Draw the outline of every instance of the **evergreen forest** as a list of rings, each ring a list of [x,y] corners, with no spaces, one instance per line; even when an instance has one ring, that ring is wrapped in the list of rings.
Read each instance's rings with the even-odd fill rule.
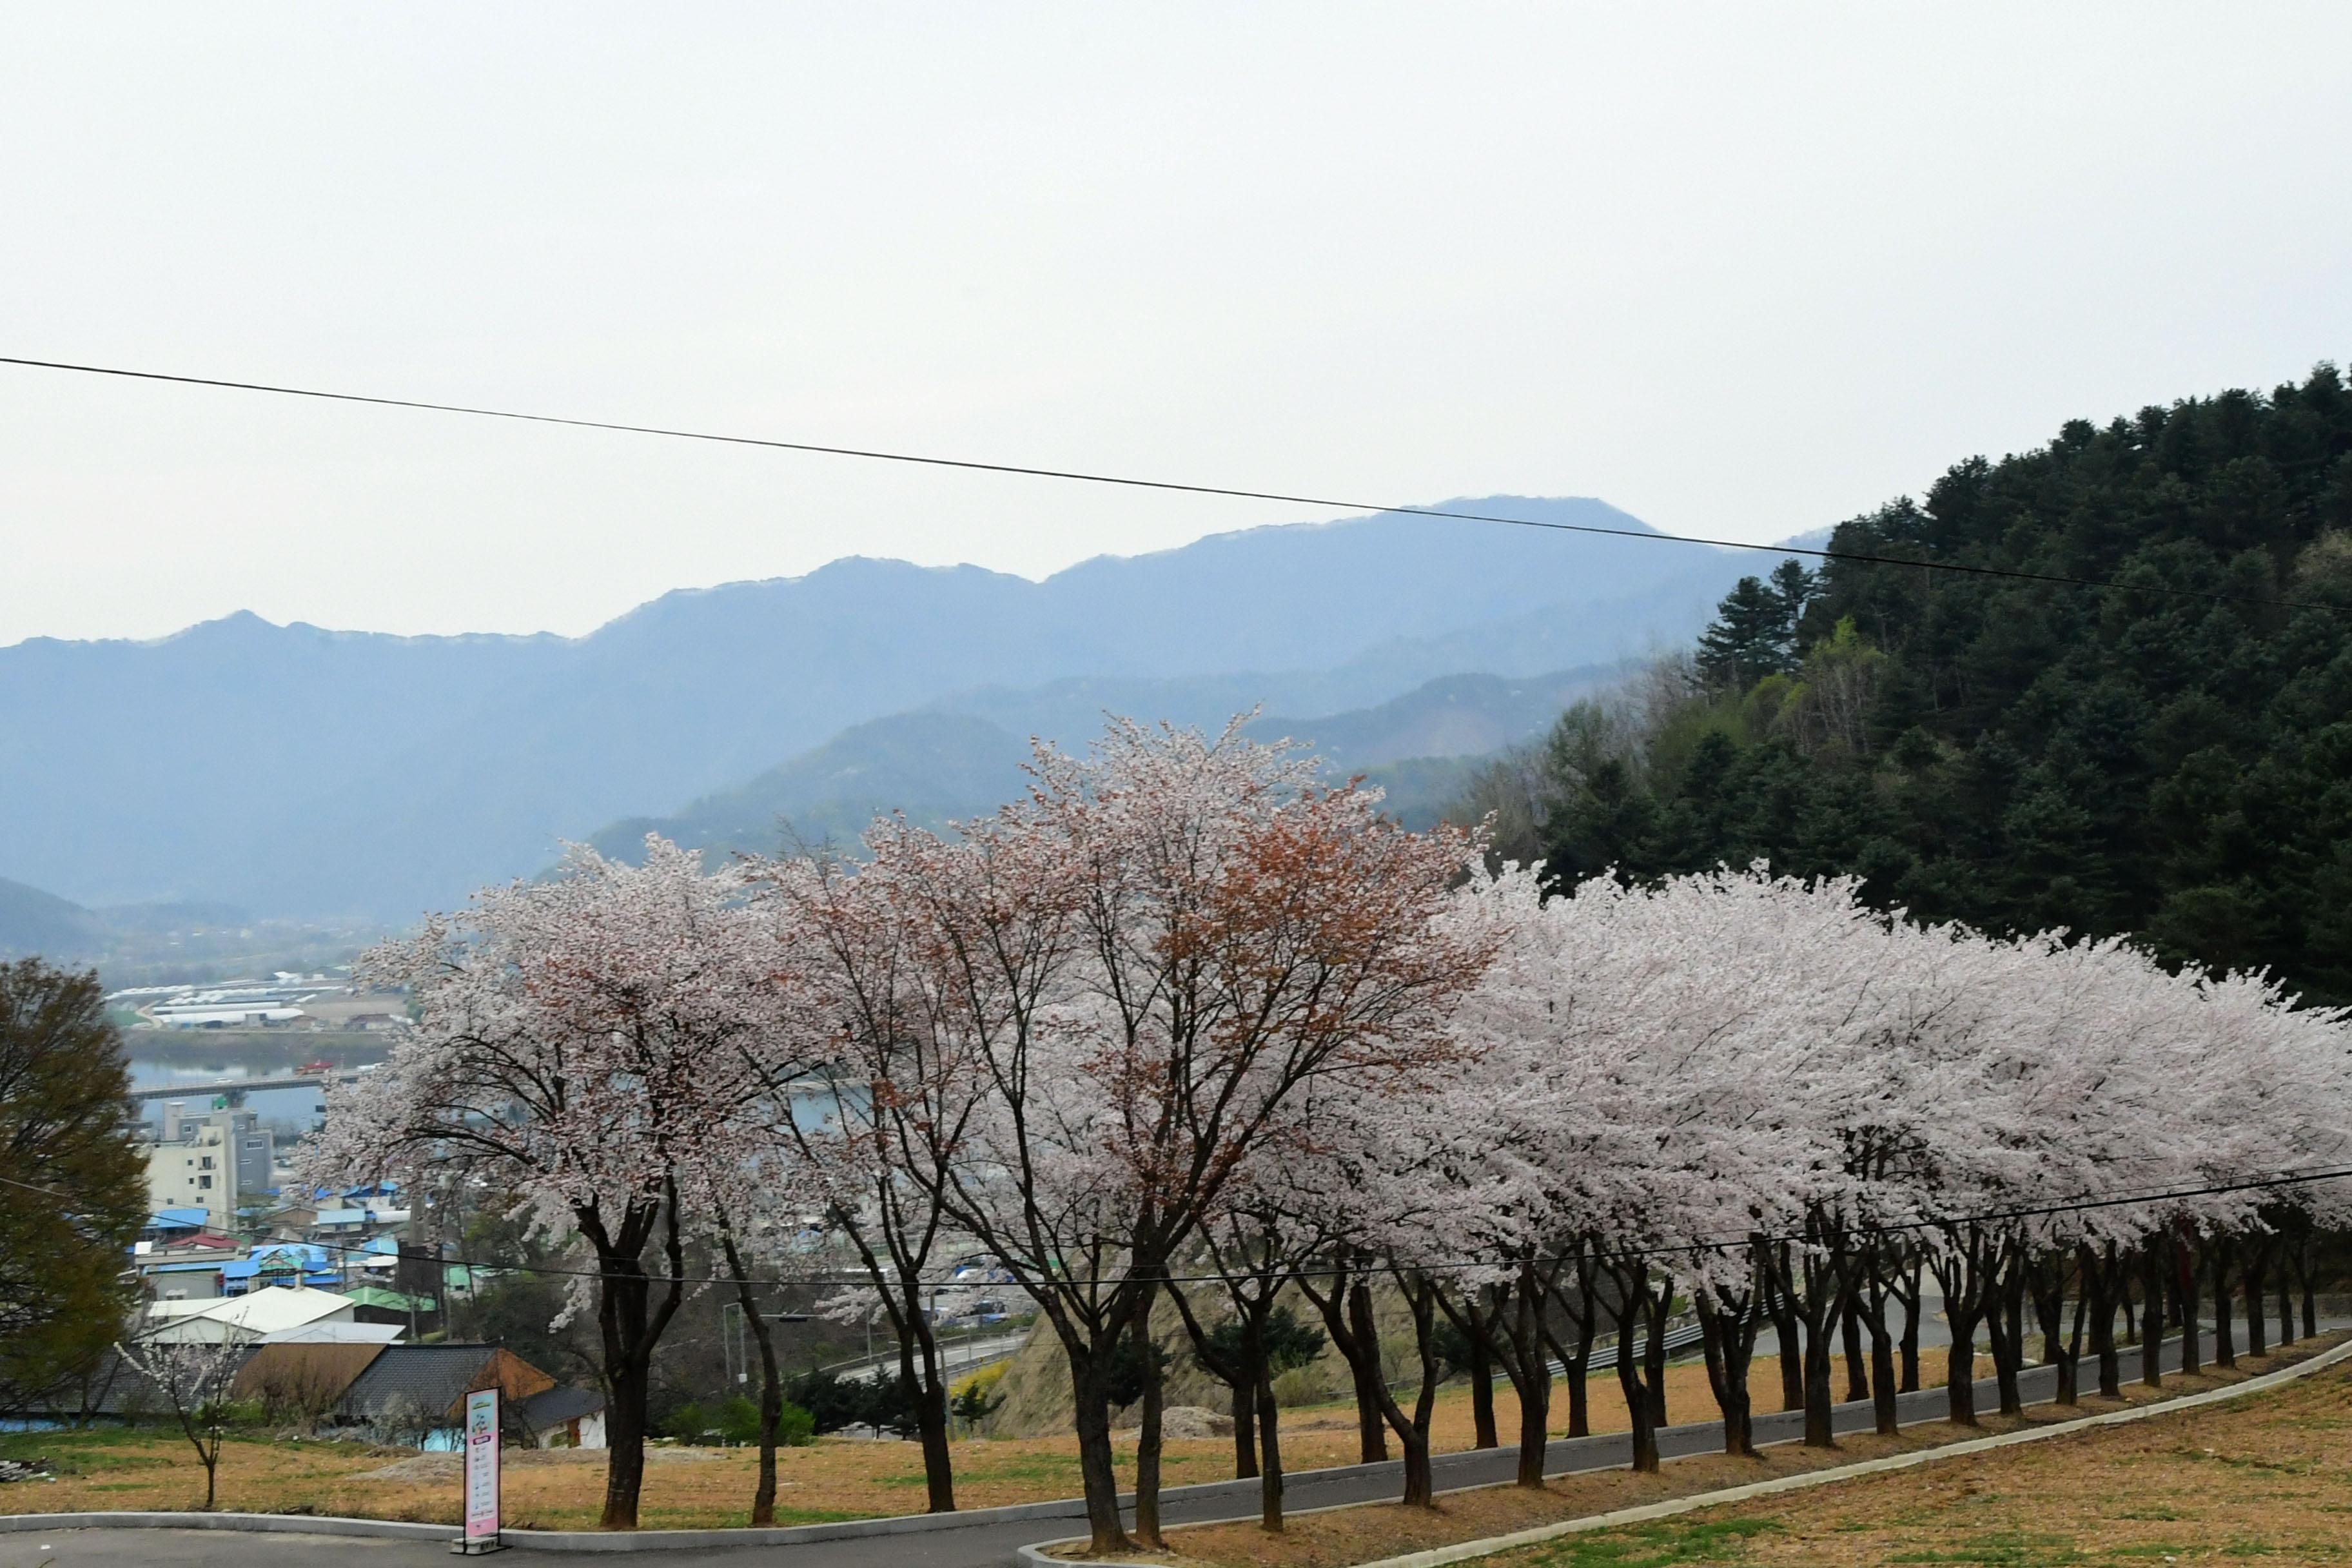
[[[1615,696],[1570,709],[1542,746],[1487,769],[1460,810],[1496,814],[1499,852],[1544,858],[1563,884],[1609,871],[1631,879],[1762,860],[1784,874],[1858,876],[1874,905],[2012,932],[2061,927],[2089,935],[2133,932],[2169,960],[2217,969],[2269,968],[2313,1001],[2352,1002],[2352,392],[2326,363],[2301,384],[2180,402],[2107,423],[2070,422],[2039,450],[1957,464],[1927,490],[1840,525],[1828,549],[1917,564],[1825,560],[1817,573],[1792,560],[1737,585],[1696,647],[1656,664]],[[1968,572],[1969,567],[2092,581],[2102,587]]]

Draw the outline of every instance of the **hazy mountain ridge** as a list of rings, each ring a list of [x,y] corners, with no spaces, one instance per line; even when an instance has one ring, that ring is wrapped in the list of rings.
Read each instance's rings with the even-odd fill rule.
[[[795,845],[853,845],[876,816],[896,810],[928,827],[983,814],[1020,795],[1033,732],[1072,751],[1084,751],[1106,721],[1097,710],[1069,725],[1042,725],[1024,732],[977,715],[929,708],[858,725],[733,790],[705,796],[671,816],[628,818],[602,828],[587,841],[602,853],[635,860],[649,832],[713,853],[774,853]],[[1289,739],[1316,751],[1335,780],[1358,773],[1391,793],[1391,808],[1417,826],[1426,826],[1467,773],[1468,761],[1540,733],[1567,704],[1620,673],[1606,665],[1519,680],[1483,675],[1444,677],[1376,707],[1306,721],[1263,715],[1250,721],[1248,733],[1260,740]],[[1214,729],[1237,715],[1225,706],[1205,718],[1178,712],[1171,721]],[[1183,699],[1183,682],[1169,682],[1160,696]]]
[[[1150,555],[1090,560],[1039,583],[982,569],[843,559],[802,577],[664,594],[586,637],[397,637],[227,617],[152,643],[32,641],[0,650],[0,731],[38,737],[0,754],[0,872],[89,905],[201,897],[290,915],[353,910],[402,921],[485,881],[539,869],[558,839],[734,789],[855,726],[932,705],[972,713],[1021,735],[1042,715],[1060,732],[1093,732],[1104,708],[1207,723],[1258,700],[1308,716],[1369,707],[1435,677],[1484,668],[1514,675],[1603,661],[1689,635],[1749,560],[1652,542],[1391,516],[1246,530]],[[1614,528],[1642,525],[1599,501],[1489,498],[1468,508]]]
[[[103,925],[90,910],[48,892],[5,879],[0,879],[0,960],[37,953],[76,954],[95,952],[103,941]]]

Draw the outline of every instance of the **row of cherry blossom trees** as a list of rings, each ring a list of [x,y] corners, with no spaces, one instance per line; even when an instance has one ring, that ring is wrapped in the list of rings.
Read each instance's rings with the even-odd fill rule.
[[[1116,723],[1086,759],[1040,747],[1028,799],[947,836],[884,821],[854,862],[813,857],[712,868],[657,840],[634,868],[579,850],[556,879],[484,892],[469,910],[371,955],[372,977],[410,988],[422,1021],[383,1071],[335,1092],[308,1168],[320,1181],[395,1173],[503,1192],[582,1254],[574,1309],[596,1314],[611,1407],[606,1525],[635,1525],[653,1349],[709,1256],[725,1259],[718,1289],[795,1272],[896,1331],[936,1510],[954,1507],[943,1371],[926,1309],[945,1261],[970,1247],[990,1252],[1034,1301],[1066,1359],[1094,1546],[1122,1545],[1109,1399],[1122,1352],[1144,1351],[1135,1534],[1158,1539],[1159,1393],[1154,1306],[1168,1302],[1254,1416],[1265,1522],[1280,1527],[1281,1470],[1268,1330],[1281,1301],[1310,1305],[1355,1375],[1366,1458],[1402,1448],[1409,1503],[1432,1498],[1429,1435],[1448,1329],[1506,1374],[1518,1396],[1521,1480],[1540,1483],[1557,1363],[1578,1434],[1596,1343],[1610,1333],[1641,1466],[1655,1466],[1668,1320],[1696,1310],[1730,1451],[1750,1451],[1748,1364],[1763,1326],[1778,1327],[1787,1397],[1825,1444],[1840,1336],[1891,1424],[1898,1359],[1915,1372],[1924,1278],[1938,1281],[1962,1347],[1986,1327],[2006,1406],[2014,1403],[2026,1304],[2067,1369],[2088,1342],[2112,1387],[2117,1309],[2158,1321],[2146,1280],[2258,1283],[2301,1215],[2331,1220],[2334,1186],[2277,1184],[2347,1160],[2347,1023],[2254,979],[2170,975],[2126,944],[1997,940],[1872,915],[1847,887],[1727,872],[1633,889],[1604,879],[1546,900],[1531,871],[1485,872],[1476,834],[1402,831],[1364,790],[1318,788],[1307,762],[1278,747]],[[763,1461],[756,1519],[772,1516],[776,1376],[764,1338]],[[1376,1302],[1402,1304],[1413,1375],[1392,1388]],[[1952,1412],[1972,1419],[1970,1352],[1951,1354]]]
[[[1465,1066],[1398,1100],[1332,1084],[1319,1110],[1334,1131],[1327,1159],[1267,1163],[1250,1195],[1272,1238],[1312,1215],[1326,1230],[1292,1266],[1343,1354],[1374,1365],[1359,1318],[1341,1311],[1341,1285],[1382,1273],[1405,1295],[1423,1372],[1412,1410],[1383,1388],[1370,1396],[1403,1449],[1407,1501],[1425,1500],[1435,1318],[1486,1342],[1520,1399],[1521,1482],[1540,1484],[1553,1363],[1566,1370],[1571,1435],[1587,1429],[1580,1402],[1596,1333],[1611,1331],[1639,1468],[1656,1466],[1668,1317],[1683,1302],[1696,1315],[1728,1453],[1753,1452],[1748,1368],[1761,1326],[1778,1328],[1786,1406],[1804,1409],[1807,1442],[1828,1445],[1839,1338],[1850,1345],[1848,1398],[1868,1390],[1882,1431],[1894,1429],[1897,1392],[1915,1386],[1924,1277],[1936,1280],[1954,1334],[1947,1369],[1952,1418],[1974,1421],[1974,1345],[1989,1342],[2003,1410],[2019,1409],[2029,1305],[2068,1401],[2086,1337],[2108,1394],[2120,1378],[2116,1318],[2140,1275],[2144,1375],[2154,1381],[2167,1309],[2181,1319],[2180,1358],[2197,1364],[2200,1279],[2212,1293],[2218,1353],[2235,1356],[2231,1295],[2243,1293],[2254,1324],[2280,1240],[2339,1219],[2352,1185],[2308,1178],[2352,1167],[2352,1031],[2343,1013],[2301,1007],[2259,977],[2171,974],[2127,943],[2006,939],[1882,918],[1858,903],[1853,886],[1722,872],[1636,889],[1602,878],[1546,901],[1527,871],[1507,871],[1460,892],[1504,938],[1485,978],[1457,1003],[1450,1028]]]

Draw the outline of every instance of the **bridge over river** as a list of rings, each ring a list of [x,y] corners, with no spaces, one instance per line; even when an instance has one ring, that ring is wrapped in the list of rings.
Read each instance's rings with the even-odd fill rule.
[[[138,1101],[152,1101],[179,1100],[198,1100],[226,1096],[234,1104],[250,1092],[323,1087],[328,1081],[351,1081],[358,1077],[356,1070],[338,1070],[331,1073],[310,1074],[283,1074],[262,1078],[245,1078],[205,1082],[180,1081],[132,1089],[130,1098]]]

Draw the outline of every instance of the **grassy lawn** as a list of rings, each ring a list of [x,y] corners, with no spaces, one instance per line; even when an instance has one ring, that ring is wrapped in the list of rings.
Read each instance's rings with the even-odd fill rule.
[[[2168,1550],[2204,1541],[2207,1555],[2247,1556],[2275,1530],[2331,1546],[2318,1556],[2271,1553],[2264,1562],[2352,1561],[2352,1448],[2340,1450],[2352,1422],[2352,1378],[2336,1370],[2243,1408],[2221,1408],[1811,1493],[1722,1521],[1701,1515],[1649,1529],[1580,1537],[1496,1562],[1499,1568],[1581,1568],[1587,1564],[2159,1562]],[[1710,1457],[1674,1462],[1656,1479],[1612,1472],[1570,1479],[1532,1494],[1507,1488],[1454,1495],[1432,1514],[1383,1506],[1297,1517],[1282,1538],[1240,1525],[1177,1532],[1185,1557],[1241,1568],[1324,1568],[1971,1435],[1934,1425],[1908,1429],[1900,1439],[1851,1438],[1829,1457],[1780,1446],[1762,1463]],[[219,1487],[222,1509],[456,1522],[460,1500],[457,1457],[254,1436],[225,1446]],[[0,1486],[0,1513],[193,1508],[202,1500],[202,1471],[177,1432],[152,1429],[0,1436],[0,1457],[49,1458],[58,1479]],[[835,1438],[780,1455],[780,1524],[919,1512],[925,1498],[916,1445]],[[646,1528],[744,1525],[756,1464],[750,1451],[663,1447],[650,1455],[642,1516]],[[1068,1437],[961,1441],[954,1448],[959,1501],[971,1508],[1066,1497],[1079,1490],[1074,1447]],[[508,1454],[506,1514],[516,1527],[593,1528],[602,1501],[603,1454],[558,1451]],[[1358,1457],[1351,1405],[1288,1412],[1284,1446],[1293,1468],[1352,1462]],[[1232,1444],[1222,1438],[1170,1444],[1168,1485],[1229,1477]],[[1472,1436],[1466,1392],[1447,1391],[1436,1426],[1440,1448],[1467,1448]],[[1670,1405],[1679,1422],[1707,1417],[1701,1370],[1674,1372]],[[1613,1381],[1593,1383],[1595,1427],[1622,1427]],[[1507,1439],[1515,1416],[1507,1394],[1498,1412]],[[1120,1447],[1122,1476],[1131,1475],[1132,1438]],[[2167,1392],[2215,1384],[2171,1378]]]
[[[222,1510],[368,1517],[456,1523],[460,1514],[460,1480],[456,1456],[257,1436],[233,1438],[223,1447],[218,1498]],[[174,1429],[0,1435],[0,1457],[53,1460],[59,1479],[0,1487],[0,1513],[190,1509],[202,1503],[203,1470]],[[827,1438],[779,1454],[778,1521],[786,1524],[919,1512],[926,1498],[919,1448],[912,1443]],[[757,1462],[751,1451],[658,1447],[650,1454],[640,1521],[646,1529],[747,1525]],[[959,1441],[954,1455],[958,1501],[967,1508],[1068,1498],[1082,1489],[1072,1438]],[[604,1479],[602,1452],[509,1452],[504,1485],[507,1519],[518,1528],[593,1528],[601,1510]],[[1285,1412],[1285,1461],[1292,1470],[1357,1462],[1360,1454],[1352,1404]],[[1232,1477],[1230,1438],[1169,1442],[1162,1474],[1170,1487]],[[1466,1388],[1443,1392],[1432,1433],[1439,1451],[1471,1447],[1475,1435]],[[1700,1419],[1711,1409],[1701,1367],[1670,1370],[1669,1404],[1677,1419]],[[1623,1429],[1624,1411],[1612,1376],[1591,1381],[1593,1426],[1602,1431]],[[1516,1403],[1498,1390],[1497,1418],[1507,1438],[1516,1428]],[[1132,1436],[1118,1450],[1122,1479],[1132,1479]],[[1555,1415],[1564,1420],[1565,1395],[1556,1398]]]
[[[1790,1564],[1839,1568],[1890,1563],[2000,1565],[2004,1568],[2059,1568],[2063,1565],[2194,1563],[2334,1564],[2352,1561],[2352,1372],[2342,1365],[2265,1395],[2164,1417],[1793,1495],[1720,1518],[1715,1510],[1643,1529],[1606,1531],[1486,1560],[1495,1568],[1655,1568],[1682,1563]]]
[[[2340,1366],[2242,1405],[2224,1405],[1640,1526],[1583,1534],[1480,1560],[1482,1568],[1653,1568],[1706,1563],[1868,1568],[1895,1563],[1981,1564],[2015,1568],[2250,1560],[2278,1564],[2352,1563],[2352,1366]],[[1768,1448],[1761,1462],[1707,1457],[1670,1462],[1655,1479],[1613,1471],[1556,1480],[1539,1494],[1507,1488],[1454,1494],[1428,1513],[1381,1505],[1296,1517],[1280,1538],[1243,1524],[1171,1531],[1175,1562],[1233,1568],[1330,1568],[2007,1429],[2016,1424],[1990,1419],[1976,1433],[1936,1423],[1907,1427],[1899,1438],[1849,1437],[1823,1457],[1787,1445]],[[2219,1377],[2167,1378],[2166,1396],[2221,1386],[2284,1363],[2274,1357]],[[2336,1342],[2333,1336],[2296,1346],[2297,1355]],[[2065,1418],[2041,1405],[2027,1424]],[[2075,1415],[2113,1407],[2092,1398]],[[2142,1402],[2138,1385],[2127,1383],[2128,1403]]]
[[[230,1510],[357,1516],[455,1523],[459,1517],[460,1479],[457,1457],[342,1443],[233,1438],[223,1447],[218,1506]],[[203,1470],[178,1435],[147,1430],[17,1435],[0,1439],[0,1457],[48,1458],[59,1479],[0,1487],[0,1512],[196,1508],[203,1495]],[[792,1524],[920,1511],[926,1500],[919,1452],[914,1444],[829,1438],[779,1454],[778,1523]],[[757,1458],[750,1450],[660,1447],[650,1453],[640,1521],[647,1528],[747,1525]],[[602,1505],[605,1457],[601,1451],[509,1451],[503,1494],[508,1521],[518,1528],[593,1528]],[[967,1443],[956,1445],[959,1499],[967,1507],[1068,1496],[1077,1486],[1076,1457],[1066,1439]],[[1212,1479],[1231,1466],[1229,1448],[1196,1442],[1169,1465],[1171,1479]]]

